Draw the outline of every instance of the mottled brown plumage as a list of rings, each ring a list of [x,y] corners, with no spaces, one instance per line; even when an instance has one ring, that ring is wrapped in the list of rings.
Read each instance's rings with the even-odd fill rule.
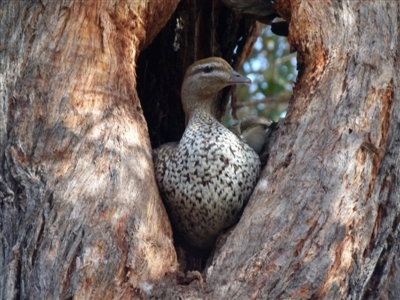
[[[154,151],[155,172],[160,191],[170,216],[176,235],[181,238],[185,247],[198,252],[208,252],[212,247],[219,233],[236,222],[256,183],[259,174],[260,162],[256,152],[216,120],[217,105],[215,101],[217,92],[226,86],[239,83],[247,83],[251,81],[233,70],[227,62],[220,58],[212,57],[197,62],[189,67],[186,73],[182,87],[181,96],[187,122],[187,126],[182,138],[179,143],[169,143],[161,146]]]

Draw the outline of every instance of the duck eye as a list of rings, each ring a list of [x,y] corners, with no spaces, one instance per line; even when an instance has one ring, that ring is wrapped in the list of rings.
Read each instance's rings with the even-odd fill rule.
[[[214,69],[210,66],[206,66],[205,65],[204,70],[205,73],[209,73]]]

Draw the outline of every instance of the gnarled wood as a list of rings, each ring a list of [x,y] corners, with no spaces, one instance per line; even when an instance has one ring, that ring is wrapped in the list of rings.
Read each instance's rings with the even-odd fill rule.
[[[74,297],[78,299],[130,299],[141,295],[144,288],[175,268],[176,259],[171,237],[170,225],[155,184],[150,146],[146,125],[136,91],[135,66],[139,50],[151,41],[169,18],[179,1],[68,1],[42,2],[4,1],[0,4],[1,18],[1,104],[0,119],[1,153],[1,191],[3,195],[1,203],[0,299],[56,299]]]
[[[188,286],[178,285],[173,276],[163,274],[177,270],[169,223],[155,185],[146,125],[136,91],[135,78],[136,60],[140,50],[138,85],[153,145],[179,138],[183,128],[183,111],[179,110],[179,88],[185,69],[193,60],[218,54],[238,66],[247,47],[254,24],[224,7],[220,1],[182,0],[161,34],[155,37],[176,7],[178,1],[66,1],[56,2],[0,1],[0,142],[0,242],[0,292],[3,299],[83,298],[106,299],[158,298],[223,299],[400,299],[399,183],[400,115],[399,69],[399,4],[395,1],[344,1],[332,2],[308,0],[276,1],[276,11],[290,22],[290,44],[298,51],[301,70],[286,119],[282,122],[267,165],[241,220],[218,250],[205,273],[207,282],[196,281]],[[228,98],[221,97],[221,116]]]
[[[268,164],[239,223],[207,272],[207,282],[214,299],[340,299],[381,298],[400,299],[399,289],[392,286],[399,277],[398,265],[399,235],[398,229],[400,188],[398,163],[399,159],[399,100],[398,53],[399,3],[391,1],[368,2],[345,1],[334,4],[322,1],[290,1],[291,13],[289,41],[299,53],[304,66],[294,90],[294,97],[271,152]]]
[[[255,18],[259,21],[269,25],[276,16],[277,16],[273,1],[269,0],[249,0],[245,1],[241,0],[222,0],[225,5],[230,8],[236,11]]]

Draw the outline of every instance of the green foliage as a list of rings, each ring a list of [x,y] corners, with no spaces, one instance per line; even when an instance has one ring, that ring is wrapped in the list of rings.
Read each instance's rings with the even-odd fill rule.
[[[277,121],[287,108],[288,101],[292,93],[292,87],[297,75],[296,66],[296,58],[295,53],[290,53],[289,45],[285,37],[278,36],[272,33],[269,26],[265,26],[261,34],[254,45],[252,53],[243,65],[241,72],[252,80],[252,85],[241,85],[237,86],[236,92],[239,109],[237,111],[237,115],[239,119],[250,114],[256,114]],[[223,122],[228,125],[235,122],[229,112]]]

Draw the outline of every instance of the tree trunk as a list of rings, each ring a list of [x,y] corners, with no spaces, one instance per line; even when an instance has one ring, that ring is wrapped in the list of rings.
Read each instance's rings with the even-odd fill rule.
[[[0,190],[2,194],[1,208],[0,293],[2,299],[57,299],[64,298],[88,299],[131,299],[141,295],[140,287],[146,287],[147,283],[158,280],[175,268],[176,256],[172,242],[170,225],[156,187],[146,124],[136,91],[135,66],[140,49],[150,42],[169,19],[179,1],[75,1],[69,0],[44,2],[18,1],[4,1],[0,3],[1,19],[1,109],[0,113],[1,161]]]
[[[400,299],[400,257],[399,216],[400,182],[398,165],[400,145],[399,34],[400,14],[398,1],[360,2],[356,1],[330,2],[309,0],[305,1],[277,1],[277,8],[281,15],[290,18],[289,39],[293,49],[297,50],[302,66],[286,118],[281,125],[276,142],[272,148],[268,164],[239,223],[215,258],[207,273],[207,282],[214,299]]]
[[[277,12],[290,22],[289,41],[298,52],[301,69],[286,119],[282,122],[267,165],[240,221],[214,256],[210,266],[205,272],[206,284],[177,285],[174,279],[176,259],[169,222],[158,193],[154,179],[150,142],[154,146],[179,138],[183,130],[183,113],[179,103],[179,89],[185,68],[193,61],[211,55],[222,56],[236,66],[240,65],[257,31],[254,22],[229,10],[219,1],[175,1],[81,1],[66,0],[59,3],[7,1],[0,2],[0,104],[0,195],[1,199],[0,240],[0,293],[2,299],[85,299],[186,298],[199,299],[400,299],[400,262],[399,213],[400,184],[398,167],[400,143],[399,40],[400,10],[397,1],[360,2],[354,1],[276,1]],[[226,91],[220,98],[221,116],[227,101]],[[136,87],[136,61],[138,82]]]

